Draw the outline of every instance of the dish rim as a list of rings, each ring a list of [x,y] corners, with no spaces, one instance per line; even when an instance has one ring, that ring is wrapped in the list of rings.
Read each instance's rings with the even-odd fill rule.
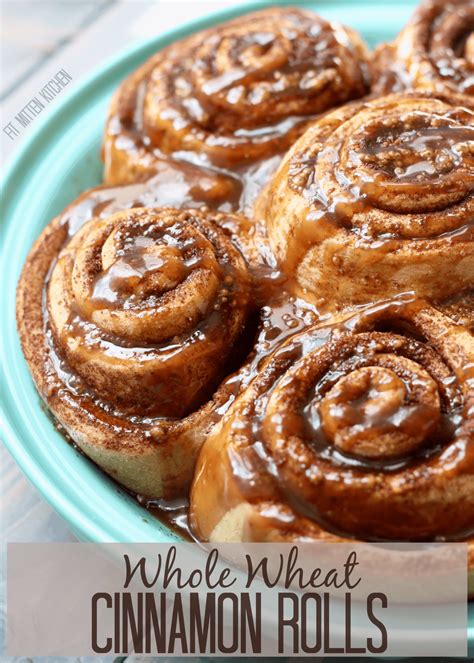
[[[270,4],[264,0],[257,0],[211,12],[202,17],[187,22],[156,37],[138,41],[110,58],[87,75],[54,106],[44,117],[37,120],[37,125],[25,139],[7,163],[6,169],[1,181],[2,201],[2,220],[0,224],[0,236],[2,240],[2,258],[5,246],[3,239],[18,196],[22,178],[17,175],[24,170],[34,169],[34,164],[29,163],[32,154],[42,154],[42,145],[49,143],[49,132],[78,100],[93,93],[94,88],[126,66],[128,61],[137,58],[145,60],[150,49],[159,50],[188,35],[234,17],[271,6],[286,5],[306,5],[302,0],[276,0]],[[1,334],[0,349],[1,364],[0,371],[0,390],[5,396],[0,405],[0,431],[4,443],[23,473],[39,491],[44,499],[64,518],[80,540],[100,542],[109,541],[136,542],[135,536],[130,536],[135,526],[124,532],[111,516],[116,514],[114,509],[98,514],[85,495],[79,500],[72,500],[67,478],[56,483],[53,479],[61,479],[59,470],[51,477],[51,465],[47,469],[37,462],[36,457],[29,454],[27,446],[15,430],[14,415],[7,406],[9,379],[7,372],[5,333]],[[161,538],[157,541],[155,528],[150,531],[154,536],[139,541],[174,542],[179,539],[175,533],[167,527],[163,526]],[[470,645],[474,644],[474,610],[471,609],[469,632]],[[4,301],[5,295],[2,289],[1,298],[1,310],[11,314]],[[117,484],[116,491],[129,500],[128,494]],[[2,315],[1,326],[3,333],[7,324],[7,316]],[[338,4],[351,6],[352,0],[338,0]],[[391,5],[404,5],[408,3],[390,0]],[[22,415],[19,405],[14,402],[16,414]],[[378,0],[364,0],[368,4],[378,4]],[[323,0],[322,5],[331,5],[333,0]],[[104,482],[110,481],[102,472]],[[142,524],[138,529],[143,534]],[[65,483],[69,488],[64,490]]]

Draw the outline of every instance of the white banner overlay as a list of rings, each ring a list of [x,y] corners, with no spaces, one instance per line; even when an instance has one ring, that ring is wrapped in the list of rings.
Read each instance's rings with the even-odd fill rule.
[[[467,545],[460,543],[414,544],[318,543],[297,544],[225,544],[203,546],[189,543],[165,544],[9,544],[8,553],[7,655],[18,656],[62,656],[146,654],[154,655],[333,656],[467,656]]]

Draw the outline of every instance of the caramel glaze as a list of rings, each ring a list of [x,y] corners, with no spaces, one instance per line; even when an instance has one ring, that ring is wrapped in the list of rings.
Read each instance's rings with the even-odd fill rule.
[[[216,413],[220,420],[228,411],[238,396],[255,379],[267,359],[280,344],[308,326],[324,319],[314,307],[306,302],[293,296],[286,288],[288,281],[278,270],[270,271],[260,271],[260,278],[257,283],[257,292],[266,303],[259,312],[257,332],[253,338],[253,347],[240,368],[226,379],[222,385],[226,396],[220,403]],[[196,539],[195,535],[190,527],[188,514],[189,502],[187,497],[170,501],[139,499],[149,510],[172,529],[189,540]]]
[[[474,228],[474,113],[457,104],[457,96],[443,101],[421,93],[405,93],[362,102],[354,102],[326,115],[313,124],[288,152],[278,170],[256,203],[257,214],[265,218],[270,243],[283,270],[294,275],[298,292],[322,309],[331,310],[374,301],[380,293],[391,294],[413,289],[420,295],[442,300],[472,285]]]
[[[102,450],[118,454],[107,472],[119,478],[121,445],[132,455],[148,444],[152,450],[163,437],[186,437],[182,455],[189,454],[185,473],[174,458],[170,484],[179,486],[164,492],[171,496],[179,493],[180,477],[189,472],[192,456],[210,427],[217,423],[238,391],[249,379],[220,384],[221,379],[242,365],[253,344],[262,306],[278,291],[280,300],[276,310],[285,334],[303,323],[300,302],[286,303],[284,293],[285,279],[277,268],[261,224],[227,211],[231,207],[240,212],[239,203],[227,204],[215,198],[210,205],[205,168],[186,169],[186,177],[172,187],[177,171],[168,168],[145,182],[117,187],[101,186],[85,192],[47,227],[29,255],[18,290],[18,321],[23,347],[39,390],[67,437],[77,439],[86,453],[104,467]],[[215,310],[191,310],[187,301],[185,316],[170,302],[166,326],[160,331],[163,300],[193,277],[194,272],[213,275],[217,286],[228,290],[215,300]],[[196,325],[189,339],[189,350],[200,343],[215,349],[207,353],[212,371],[199,370],[197,382],[189,377],[199,363],[194,359],[187,361],[185,398],[181,397],[183,376],[179,361],[187,347],[182,348],[183,327]],[[249,276],[234,278],[236,259],[232,252],[239,253]],[[189,235],[188,223],[204,225],[204,236]],[[249,189],[261,189],[266,182],[263,170],[258,179],[248,183]],[[213,242],[220,264],[208,253],[207,241]],[[100,446],[97,458],[87,441],[93,438]],[[199,293],[210,286],[208,277],[200,285]],[[160,485],[151,485],[147,478],[147,489],[161,491]],[[264,309],[263,318],[273,315],[271,307]],[[158,309],[155,320],[153,301],[156,297]],[[278,332],[272,329],[269,348]],[[226,239],[208,225],[218,226]],[[153,380],[145,378],[151,365]],[[150,460],[148,475],[156,471]],[[161,218],[171,219],[161,228]],[[169,334],[173,327],[176,341]],[[127,380],[120,373],[126,369]]]
[[[390,115],[391,106],[387,103],[383,110],[386,114],[384,122],[374,105],[374,117],[356,127],[357,131],[327,146],[316,144],[311,145],[311,152],[298,155],[300,166],[294,161],[290,167],[290,186],[316,204],[299,231],[291,239],[284,259],[289,271],[294,271],[301,260],[308,243],[304,236],[315,232],[315,226],[318,233],[330,232],[329,228],[348,227],[375,208],[388,212],[410,214],[447,211],[449,215],[444,221],[444,228],[434,214],[426,220],[414,219],[413,228],[397,226],[396,220],[390,224],[390,217],[381,219],[380,227],[355,227],[362,240],[365,232],[379,240],[378,250],[388,253],[394,249],[393,240],[399,236],[420,239],[440,234],[456,243],[471,237],[474,220],[471,194],[474,189],[474,114],[457,108],[434,117],[416,108],[411,114],[409,107],[403,117],[392,119]],[[332,198],[328,200],[323,171],[325,165],[338,169],[333,178],[340,183],[345,183]]]
[[[200,453],[191,499],[192,528],[199,538],[219,540],[228,528],[246,540],[316,538],[358,538],[366,540],[431,540],[470,539],[474,534],[474,510],[472,485],[474,428],[472,421],[474,366],[474,343],[468,331],[414,296],[406,294],[311,328],[306,327],[279,345],[271,355],[261,361],[257,377],[233,405]],[[254,509],[241,526],[231,525],[232,514],[243,503]],[[219,506],[211,506],[219,494]]]
[[[232,330],[235,310],[247,311],[248,303],[248,283],[242,273],[236,272],[227,255],[218,265],[203,238],[183,227],[183,214],[162,228],[151,227],[152,233],[140,227],[150,216],[153,223],[153,209],[138,208],[124,218],[125,237],[120,236],[121,228],[112,231],[115,244],[108,267],[104,246],[89,246],[79,250],[72,268],[73,242],[80,243],[82,233],[78,231],[67,245],[67,249],[51,267],[45,286],[43,313],[51,359],[52,379],[58,376],[76,396],[85,396],[102,409],[153,426],[154,417],[182,417],[212,396],[202,365],[195,380],[189,365],[185,377],[182,365],[183,337],[193,355],[195,346],[203,343],[210,348],[201,350],[205,357],[237,334]],[[155,359],[163,369],[163,379],[159,381],[155,378],[150,386],[143,382],[138,390],[130,374],[134,365],[150,364],[152,369]],[[96,236],[107,232],[116,215],[109,216],[107,209],[101,205],[101,212],[94,206],[90,207],[92,218],[97,214],[106,221]],[[115,364],[119,373],[121,364],[127,364],[127,380],[110,385]],[[182,378],[187,380],[187,395],[176,400],[176,391]],[[90,365],[96,351],[105,363],[104,377],[100,373],[100,367]],[[70,301],[62,295],[72,274],[73,294]],[[237,349],[228,359],[230,366],[241,361],[241,352]],[[103,270],[95,277],[97,253],[102,252]],[[107,396],[112,389],[115,407],[111,410]],[[196,300],[183,291],[196,288]],[[137,237],[131,233],[134,222],[138,227]],[[160,246],[159,241],[165,234],[166,244]],[[79,222],[72,210],[71,221]],[[156,298],[156,315],[152,304]],[[207,230],[212,240],[212,229]],[[198,386],[204,380],[203,390]],[[211,387],[217,383],[211,379]]]
[[[61,215],[60,224],[66,241],[68,236],[75,236],[88,221],[95,217],[105,218],[126,208],[172,206],[190,208],[213,208],[222,212],[221,223],[231,235],[249,264],[253,282],[254,306],[258,320],[258,331],[255,338],[254,325],[248,325],[243,347],[253,347],[240,369],[223,382],[218,407],[213,415],[215,423],[225,416],[239,395],[262,372],[269,357],[281,351],[283,362],[297,360],[308,347],[323,342],[329,332],[325,327],[312,338],[301,344],[305,329],[325,319],[316,306],[288,292],[293,289],[291,276],[282,274],[269,247],[264,227],[225,212],[243,210],[256,193],[264,188],[271,169],[260,169],[259,179],[249,180],[216,196],[206,178],[208,171],[195,165],[176,168],[174,164],[167,162],[158,175],[145,182],[121,187],[99,187],[84,194]],[[324,422],[313,404],[321,395],[319,385],[308,397],[301,409],[312,450],[321,458],[361,477],[367,472],[394,473],[411,468],[419,468],[439,455],[460,426],[462,398],[448,368],[444,367],[441,402],[433,394],[424,368],[415,369],[410,365],[406,367],[411,384],[400,408],[388,413],[373,395],[385,390],[391,394],[399,392],[400,386],[387,367],[380,367],[351,384],[339,385],[343,393],[347,388],[353,394],[352,405],[341,412],[339,393],[332,391],[341,375],[336,371],[325,377],[323,390],[327,406]],[[431,163],[429,147],[434,140],[446,153],[442,174],[449,174],[449,166],[456,155],[453,146],[472,137],[467,127],[451,132],[440,126],[436,130],[420,125],[399,138],[397,150],[411,153],[411,160],[403,173],[397,172],[398,184],[392,182],[396,167],[392,151],[384,156],[384,141],[377,139],[377,130],[363,138],[363,156],[356,151],[351,158],[359,165],[362,157],[382,159],[389,176],[390,195],[397,192],[397,187],[417,188],[420,176],[433,182],[437,175],[438,161]],[[112,306],[118,296],[123,299],[132,268],[141,275],[148,268],[144,260],[146,246],[136,246],[124,267],[126,274],[108,273],[92,285],[91,306],[97,298]],[[359,445],[357,439],[339,433],[353,424],[355,416],[364,431],[374,430],[379,438],[399,427],[409,440],[394,451],[387,446],[385,455]],[[187,499],[151,501],[139,498],[151,511],[185,537],[194,537],[188,525]],[[53,371],[72,393],[80,393],[85,388],[80,379],[55,352],[54,340],[49,332]],[[257,455],[252,451],[252,463],[244,469],[234,457],[233,471],[237,477],[250,470],[255,480],[245,481],[247,491],[259,483],[262,461],[260,444]],[[341,533],[341,529],[303,502],[295,504],[292,497],[291,506],[333,532]],[[364,208],[366,197],[351,190],[350,195],[354,208]],[[412,148],[415,141],[426,154],[416,161]],[[459,301],[446,304],[453,315],[460,315]],[[360,357],[350,366],[356,371],[365,364]],[[415,343],[412,327],[406,342],[410,348]],[[467,538],[474,534],[470,527],[456,537]],[[454,178],[450,186],[455,193],[460,185]],[[142,420],[151,427],[155,421],[149,417]],[[278,492],[272,482],[271,496],[275,498]],[[370,538],[378,538],[366,531],[360,533]],[[101,403],[101,409],[111,408],[105,403]],[[252,501],[252,491],[245,496]],[[431,444],[423,444],[427,436]],[[339,436],[343,443],[334,443]],[[291,343],[293,335],[299,341]],[[296,183],[300,174],[294,173]],[[471,310],[466,299],[465,308]],[[354,535],[354,530],[343,535]],[[172,254],[167,260],[173,262]]]
[[[227,359],[227,349],[233,347],[245,319],[248,297],[248,280],[242,255],[216,231],[210,219],[198,212],[139,208],[90,221],[68,243],[57,259],[47,284],[47,319],[55,344],[74,374],[81,377],[95,395],[105,400],[111,400],[124,415],[183,417],[200,405],[219,380],[213,355],[217,352]],[[181,386],[184,381],[187,386],[185,394]]]
[[[103,147],[106,183],[132,182],[166,168],[168,163],[177,171],[189,172],[197,166],[207,169],[209,196],[229,204],[238,200],[241,209],[249,210],[258,187],[254,183],[274,170],[283,154],[316,115],[353,98],[359,98],[368,91],[367,50],[361,39],[354,31],[326,21],[310,12],[294,8],[272,8],[236,19],[178,42],[155,55],[123,83],[112,101]]]
[[[373,208],[375,198],[381,209],[388,211],[418,212],[418,207],[425,211],[427,204],[422,195],[428,187],[435,189],[439,199],[445,191],[449,200],[432,200],[433,212],[439,205],[459,200],[464,202],[474,187],[474,167],[471,156],[467,156],[468,165],[461,174],[454,172],[459,167],[464,145],[467,154],[468,146],[474,144],[474,115],[473,126],[450,126],[450,117],[447,113],[437,126],[426,126],[420,112],[414,114],[414,122],[401,131],[395,125],[381,132],[374,121],[374,126],[363,125],[364,137],[352,135],[347,162],[343,164],[342,143],[331,153],[330,160],[332,164],[345,167],[354,174],[354,186],[345,188],[320,211],[316,209],[307,219],[308,228],[304,227],[293,238],[287,249],[285,259],[290,271],[295,269],[307,244],[303,238],[316,226],[323,232],[324,223],[337,227],[347,226],[356,215],[367,213]],[[291,185],[299,191],[302,185],[307,199],[324,200],[323,180],[315,177],[319,153],[315,150],[314,156],[303,156],[306,174],[292,166]],[[446,237],[452,236],[454,242],[460,242],[467,236],[471,237],[474,220],[469,212],[471,206],[466,205],[465,224],[461,208],[456,216],[452,214],[453,228],[442,234]],[[379,233],[386,252],[390,252],[393,248],[389,241],[396,238],[396,229],[380,228]],[[410,201],[399,208],[397,193]],[[371,175],[369,168],[380,168],[379,174]],[[339,173],[335,175],[339,181],[344,181],[344,173]],[[421,226],[418,230],[420,240],[424,230]],[[358,148],[358,139],[362,141],[362,149]],[[307,175],[305,183],[300,184]]]
[[[374,95],[384,94],[412,89],[425,90],[441,95],[452,92],[457,92],[463,95],[463,103],[473,108],[474,102],[474,7],[471,0],[424,0],[393,43],[379,45],[373,54],[371,68]]]
[[[370,539],[419,538],[471,538],[474,534],[471,513],[437,512],[438,526],[428,519],[422,524],[395,518],[384,531],[385,516],[367,506],[363,520],[344,511],[339,521],[336,510],[318,507],[304,492],[290,490],[284,462],[275,461],[279,449],[269,451],[262,442],[262,411],[266,410],[274,392],[268,381],[268,366],[283,371],[337,337],[338,361],[306,389],[304,398],[286,418],[284,408],[276,408],[274,443],[295,432],[307,440],[308,451],[299,460],[312,459],[344,477],[344,483],[355,491],[371,473],[383,478],[403,474],[410,483],[446,461],[454,478],[460,465],[473,467],[472,395],[461,387],[474,379],[472,359],[451,361],[425,340],[420,322],[424,310],[412,294],[357,310],[336,325],[312,303],[296,296],[293,281],[301,247],[306,245],[305,230],[292,237],[285,249],[288,258],[283,275],[258,217],[255,223],[233,213],[247,211],[261,192],[281,158],[277,155],[253,160],[250,168],[212,162],[207,158],[200,163],[157,155],[153,177],[147,181],[120,187],[102,186],[81,195],[55,222],[55,233],[46,239],[55,253],[80,234],[92,219],[106,219],[125,210],[168,206],[213,211],[214,218],[246,260],[252,283],[251,306],[253,313],[241,336],[241,351],[224,362],[227,378],[184,409],[192,407],[219,392],[212,418],[217,430],[221,422],[228,424],[233,408],[246,388],[254,385],[258,391],[251,419],[250,445],[244,459],[237,454],[226,457],[217,486],[222,487],[223,507],[227,506],[223,483],[228,465],[241,492],[250,503],[263,500],[285,502],[290,508],[272,516],[290,532],[300,518],[339,536],[358,536]],[[416,206],[418,193],[441,182],[443,194],[467,206],[472,204],[472,153],[458,146],[472,141],[472,126],[455,127],[457,110],[434,127],[418,117],[406,131],[388,126],[382,135],[378,123],[364,127],[352,139],[349,169],[373,173],[373,163],[383,164],[380,176],[363,178],[362,186],[350,189],[318,218],[308,220],[311,232],[326,225],[342,227],[350,217],[366,210],[367,200],[377,197],[388,210],[401,191]],[[88,288],[83,299],[87,314],[132,306],[151,291],[164,290],[185,279],[195,257],[182,259],[183,248],[178,229],[176,242],[163,253],[151,251],[144,235],[127,236],[110,267],[106,266],[99,278],[84,280]],[[43,310],[48,347],[47,370],[50,393],[60,394],[74,408],[77,396],[88,403],[90,417],[107,417],[111,427],[117,426],[129,393],[117,407],[88,388],[68,356],[58,350],[59,338],[51,323],[46,295]],[[139,497],[139,501],[185,536],[193,536],[189,530],[186,501],[154,501]],[[310,196],[322,198],[320,181],[309,174],[318,156],[316,152],[304,163],[306,170],[292,173],[293,187],[309,186]],[[128,419],[141,425],[151,440],[154,427],[166,417],[180,416],[181,412],[158,413],[151,411]],[[390,249],[391,231],[403,233],[403,225],[381,231],[372,249],[375,260]],[[472,232],[472,217],[466,222],[452,216],[452,239]],[[67,322],[68,332],[88,341],[88,329],[73,315]],[[348,340],[355,327],[367,325],[356,353]],[[469,316],[451,301],[445,311],[462,323]],[[129,344],[121,335],[120,352],[135,351],[135,337]],[[375,363],[366,360],[379,342],[384,348]],[[161,266],[166,266],[167,283],[155,281]],[[341,151],[324,154],[333,164],[341,159]],[[141,148],[129,132],[127,150]],[[430,148],[434,140],[444,156],[440,161]],[[122,133],[116,117],[111,120],[109,131]],[[203,334],[213,333],[215,319],[211,315],[210,327],[200,328]],[[141,329],[143,343],[155,342]],[[57,263],[53,264],[46,280],[46,290]],[[400,173],[398,162],[400,154],[405,165]],[[214,477],[222,468],[214,463]],[[197,259],[206,267],[206,256]],[[439,231],[432,225],[427,233]],[[132,108],[138,101],[132,94]],[[417,233],[425,232],[419,223]]]
[[[456,322],[467,327],[474,335],[474,290],[470,290],[458,294],[444,302],[439,308]]]

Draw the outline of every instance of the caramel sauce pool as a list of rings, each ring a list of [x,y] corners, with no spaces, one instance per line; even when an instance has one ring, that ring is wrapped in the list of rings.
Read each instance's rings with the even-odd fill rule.
[[[232,172],[212,166],[201,166],[174,158],[162,160],[156,175],[144,182],[120,187],[100,187],[86,195],[62,217],[71,236],[89,219],[95,216],[105,216],[124,209],[143,206],[152,207],[206,208],[249,215],[254,202],[280,163],[282,155],[272,156]],[[316,307],[291,294],[291,275],[282,276],[262,233],[258,238],[259,258],[249,265],[255,285],[255,297],[259,305],[255,309],[253,324],[247,325],[242,342],[244,349],[252,348],[242,366],[224,380],[225,402],[217,409],[217,417],[223,416],[238,395],[258,372],[262,362],[287,338],[312,324],[325,321]],[[382,178],[375,176],[372,181],[365,180],[357,194],[352,187],[344,201],[353,213],[365,207],[367,198],[385,186],[409,188],[417,191],[443,177],[450,178],[460,154],[456,146],[474,139],[472,128],[450,130],[444,126],[435,130],[428,126],[417,139],[412,133],[399,136],[396,156],[402,156],[405,167],[396,166],[384,154],[384,140],[392,141],[392,137],[362,143],[361,153],[352,155],[356,168],[362,161],[365,173],[373,160],[384,165]],[[175,276],[177,283],[185,277],[181,270],[187,268],[172,251],[162,256],[148,250],[147,243],[138,238],[125,260],[116,263],[93,284],[90,303],[111,306],[125,297],[130,282],[162,267],[169,273],[176,258],[177,270]],[[186,539],[194,539],[189,527],[187,498],[172,501],[144,499],[137,495],[138,501],[170,528]],[[398,459],[392,464],[384,465],[377,460],[361,461],[330,449],[320,422],[309,401],[307,406],[310,436],[315,446],[338,462],[350,461],[352,466],[390,471],[413,461],[409,458]],[[433,445],[433,453],[459,424],[459,413],[455,408],[451,414],[442,413],[438,444]],[[339,211],[324,208],[307,220],[313,233],[315,226],[333,225],[341,222]],[[404,412],[410,429],[418,428],[426,412],[421,408]],[[434,140],[447,154],[441,173],[432,152]],[[290,245],[287,250],[293,253],[295,265],[300,254],[300,247]],[[238,229],[243,232],[254,231],[260,220],[255,218],[255,224]],[[362,390],[358,400],[364,404],[370,396]],[[386,251],[381,240],[373,251]],[[472,224],[468,224],[461,232],[470,232]],[[304,246],[304,237],[298,236],[298,243]],[[368,426],[375,425],[368,414]],[[430,453],[424,449],[417,458]],[[314,189],[319,183],[307,182]],[[425,155],[415,155],[421,150]],[[390,236],[385,241],[390,244]]]

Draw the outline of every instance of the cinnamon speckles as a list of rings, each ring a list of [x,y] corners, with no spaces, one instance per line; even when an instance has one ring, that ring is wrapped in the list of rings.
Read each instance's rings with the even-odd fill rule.
[[[406,297],[386,301],[302,330],[285,341],[268,356],[247,389],[235,400],[224,419],[206,443],[200,457],[192,493],[190,518],[199,537],[224,541],[234,529],[233,515],[246,504],[245,526],[240,531],[243,540],[294,540],[357,538],[367,539],[428,540],[438,536],[457,538],[473,535],[474,458],[472,451],[474,436],[469,408],[473,395],[474,340],[470,334],[423,300]],[[214,489],[208,476],[216,466],[223,468]],[[261,518],[264,505],[274,504],[272,519]],[[216,490],[220,497],[219,507],[211,507]],[[450,519],[439,519],[439,514],[449,509]]]
[[[183,504],[176,511],[166,500],[185,499],[194,478],[190,512],[193,537],[215,540],[296,540],[356,538],[401,540],[460,539],[474,535],[473,355],[474,193],[474,119],[472,102],[472,6],[465,0],[449,0],[446,12],[439,0],[427,0],[405,33],[387,50],[397,66],[386,69],[393,95],[369,98],[369,53],[357,33],[298,8],[273,7],[197,33],[158,52],[123,82],[112,100],[103,146],[105,184],[84,193],[45,229],[28,256],[18,287],[18,325],[24,352],[40,394],[68,438],[117,481],[162,511],[176,513],[169,520],[184,526]]]
[[[316,115],[351,99],[363,96],[368,90],[367,69],[368,52],[360,37],[353,31],[328,22],[311,12],[295,8],[272,8],[242,17],[192,36],[171,46],[155,56],[123,83],[112,103],[106,134],[104,151],[107,182],[130,181],[130,173],[138,171],[149,174],[165,159],[211,165],[212,169],[224,169],[220,179],[226,179],[228,169],[241,171],[240,176],[254,164],[283,153]]]
[[[473,53],[474,35],[474,8],[471,0],[424,0],[415,12],[411,19],[392,44],[383,44],[376,49],[371,66],[375,94],[383,94],[393,90],[412,89],[428,91],[440,95],[458,92],[464,96],[463,105],[470,106],[474,103]]]
[[[428,94],[405,93],[351,104],[326,115],[312,125],[289,151],[272,181],[262,195],[260,206],[264,209],[270,243],[278,258],[283,271],[295,276],[297,290],[324,310],[336,310],[349,305],[369,303],[379,297],[413,289],[419,294],[441,300],[471,286],[474,267],[474,112],[457,104],[458,98],[439,100]]]

